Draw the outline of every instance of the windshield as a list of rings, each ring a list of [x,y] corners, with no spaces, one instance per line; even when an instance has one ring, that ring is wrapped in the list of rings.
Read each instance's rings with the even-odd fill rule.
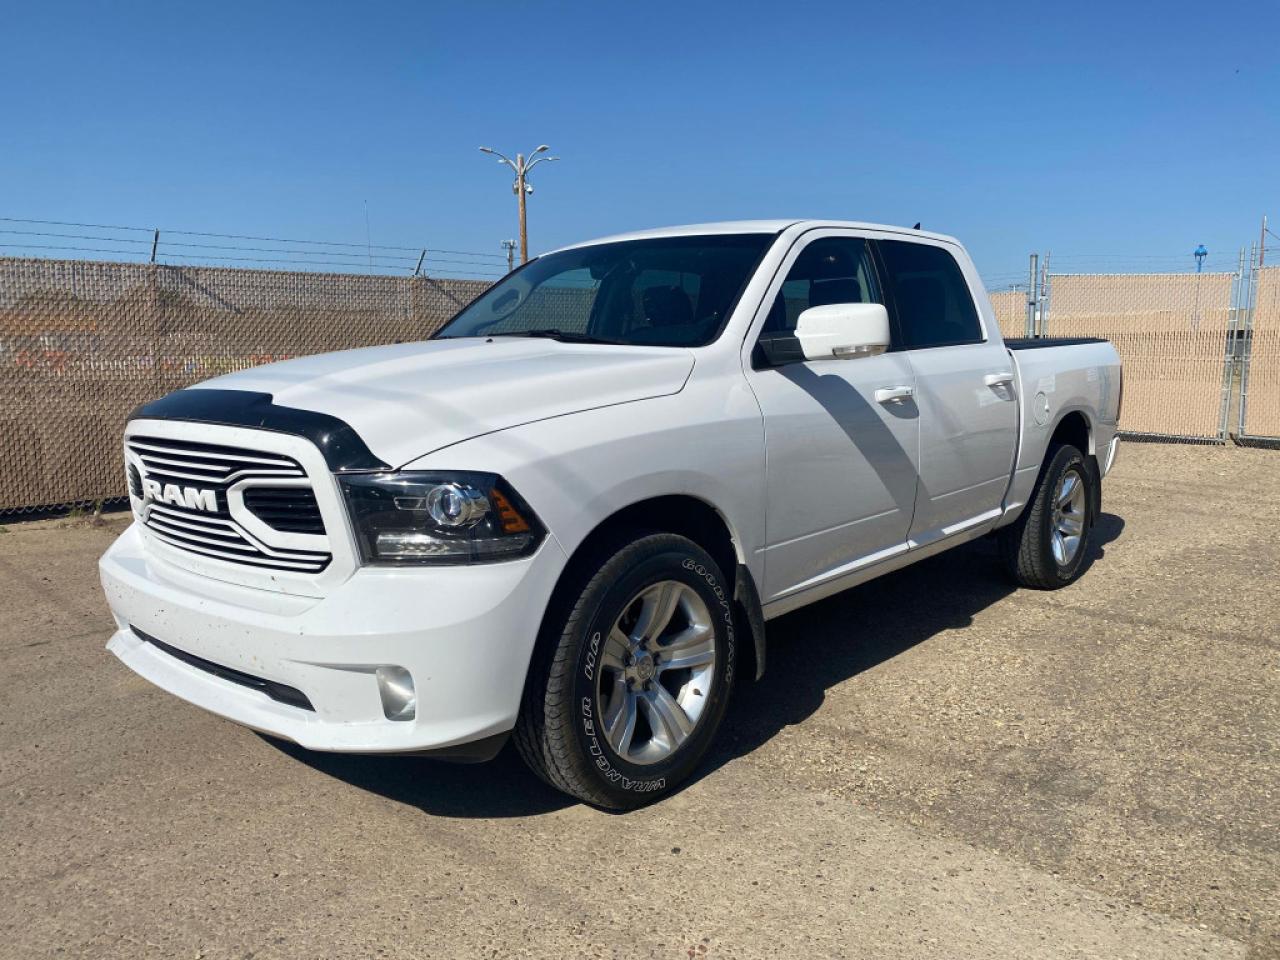
[[[774,234],[736,234],[639,239],[576,248],[538,258],[494,286],[461,312],[435,335],[439,338],[507,336],[538,336],[573,341],[666,346],[702,346],[716,339],[759,260],[774,238]]]

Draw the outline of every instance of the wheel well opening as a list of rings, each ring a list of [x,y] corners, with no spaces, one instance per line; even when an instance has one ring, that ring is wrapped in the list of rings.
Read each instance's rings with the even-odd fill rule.
[[[582,565],[590,561],[611,540],[629,532],[662,531],[684,536],[696,543],[713,558],[725,578],[725,588],[736,594],[739,557],[733,536],[726,522],[716,509],[706,502],[687,495],[671,495],[648,499],[623,508],[600,523],[575,550],[548,607],[548,612],[560,608],[569,600],[567,587],[582,575]],[[739,649],[740,667],[738,676],[756,679],[762,671],[764,660],[763,621],[754,585],[749,585],[744,594],[735,598],[741,622]]]
[[[574,552],[574,559],[590,552],[595,545],[623,531],[657,530],[685,536],[706,550],[716,562],[730,586],[736,573],[738,556],[730,530],[720,514],[706,502],[690,496],[672,495],[645,500],[622,509],[600,523]]]
[[[1072,411],[1063,417],[1055,429],[1051,439],[1051,444],[1069,444],[1075,447],[1087,457],[1093,453],[1090,443],[1091,439],[1091,432],[1087,418],[1079,411]]]
[[[1081,411],[1072,411],[1065,416],[1055,429],[1051,440],[1050,449],[1056,444],[1070,444],[1082,453],[1091,479],[1091,504],[1090,515],[1094,523],[1100,514],[1102,506],[1101,493],[1101,473],[1095,452],[1092,448],[1092,433],[1086,416]]]

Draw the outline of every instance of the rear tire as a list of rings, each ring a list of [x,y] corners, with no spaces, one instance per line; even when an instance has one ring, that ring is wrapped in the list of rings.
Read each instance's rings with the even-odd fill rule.
[[[731,694],[736,656],[732,592],[714,560],[694,542],[672,533],[650,533],[613,541],[571,571],[557,609],[550,610],[530,670],[514,739],[523,759],[545,782],[592,805],[617,810],[634,808],[670,793],[691,774],[714,739]]]
[[[999,531],[1002,555],[1009,574],[1020,585],[1037,589],[1057,589],[1067,585],[1079,577],[1087,563],[1097,495],[1095,471],[1090,470],[1081,451],[1070,445],[1059,445],[1050,448],[1030,501],[1017,521]]]

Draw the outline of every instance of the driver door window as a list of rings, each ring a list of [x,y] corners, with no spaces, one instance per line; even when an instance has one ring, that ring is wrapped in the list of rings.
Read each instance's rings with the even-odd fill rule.
[[[811,307],[840,303],[884,303],[867,240],[853,237],[828,237],[813,241],[798,256],[775,299],[762,331],[763,335],[793,334],[799,314]]]

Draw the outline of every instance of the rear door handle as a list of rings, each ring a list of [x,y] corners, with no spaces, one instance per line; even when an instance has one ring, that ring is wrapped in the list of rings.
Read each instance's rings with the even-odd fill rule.
[[[989,387],[1008,385],[1013,383],[1014,377],[1012,372],[987,373],[983,379],[984,384]]]
[[[914,388],[911,386],[904,385],[898,386],[887,387],[876,389],[874,396],[877,403],[886,403],[903,400],[910,398],[914,395]]]

